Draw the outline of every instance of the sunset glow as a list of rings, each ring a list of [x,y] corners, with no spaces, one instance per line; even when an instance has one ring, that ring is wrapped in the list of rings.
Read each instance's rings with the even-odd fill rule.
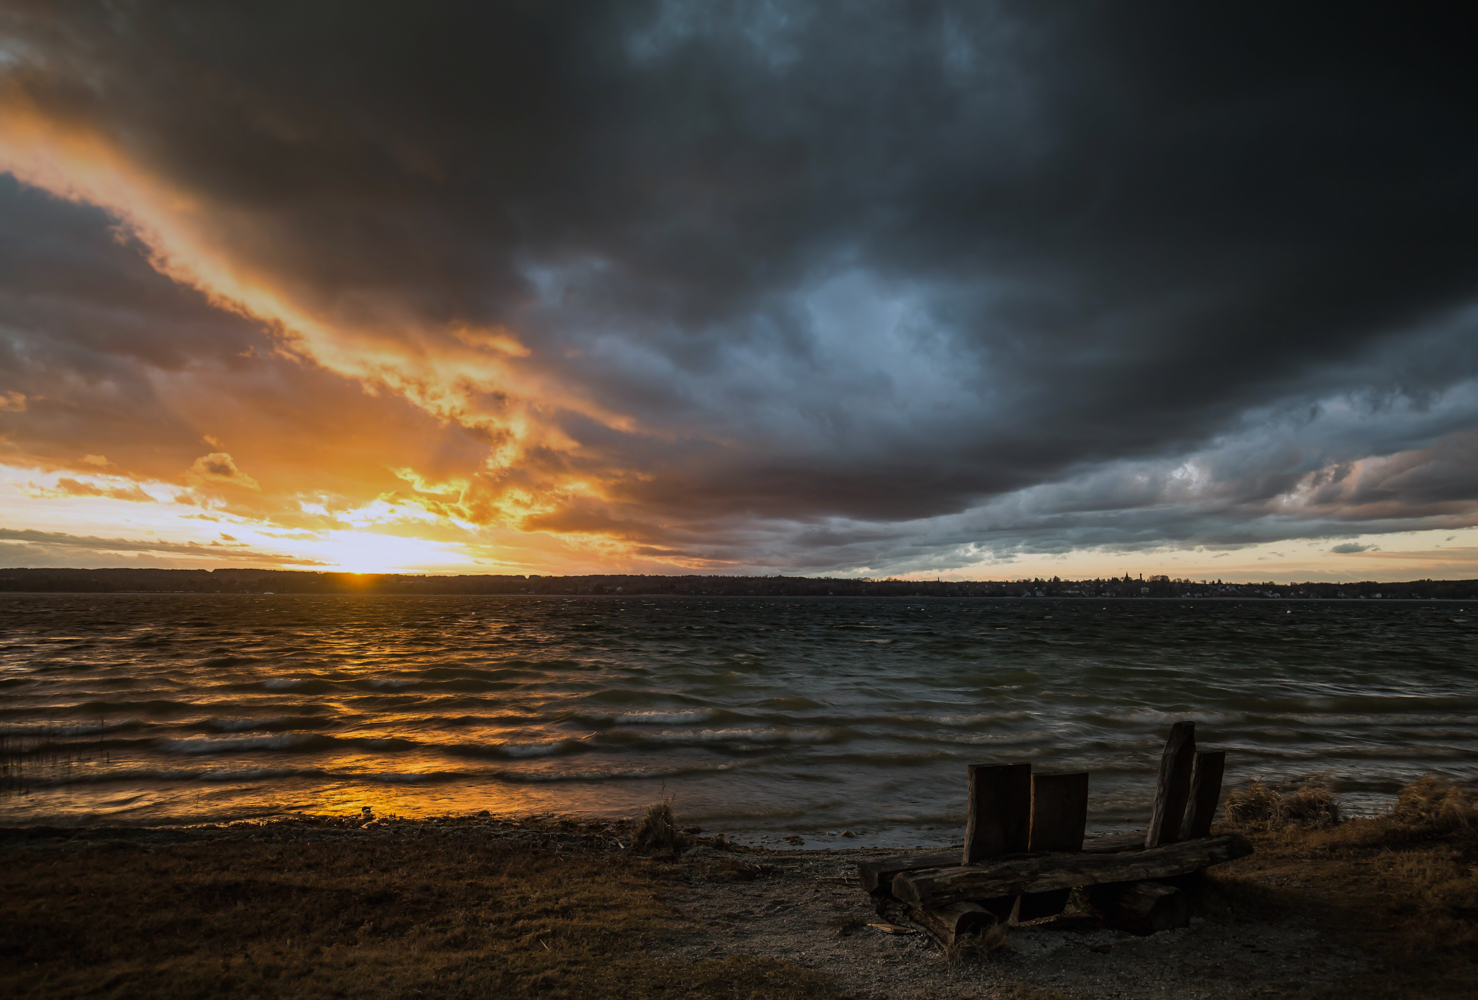
[[[1439,195],[1473,158],[1432,111],[1433,156],[1402,125],[1429,96],[1417,83],[1390,91],[1390,118],[1251,123],[1193,87],[1170,89],[1196,105],[1154,137],[1139,129],[1140,109],[1092,103],[1142,71],[1104,32],[1101,57],[1076,59],[1084,39],[1003,11],[920,33],[886,16],[831,34],[802,18],[746,26],[681,13],[677,4],[630,12],[583,33],[553,11],[495,10],[465,28],[470,38],[540,38],[549,51],[496,42],[472,55],[440,23],[293,26],[215,12],[138,21],[123,31],[37,11],[8,15],[0,27],[0,209],[7,221],[0,345],[0,565],[251,566],[432,573],[770,572],[963,578],[1153,573],[1222,579],[1478,577],[1478,367],[1472,351],[1478,306],[1464,241],[1432,237],[1462,218]],[[1324,175],[1284,166],[1275,190],[1259,186],[1260,149],[1282,146],[1288,163],[1340,163],[1357,217],[1336,256],[1286,204],[1315,206]],[[303,33],[268,73],[259,58],[285,31]],[[402,43],[412,53],[447,52],[423,66],[386,55]],[[1246,146],[1233,156],[1212,142],[1220,122]],[[1368,164],[1342,151],[1380,147]]]

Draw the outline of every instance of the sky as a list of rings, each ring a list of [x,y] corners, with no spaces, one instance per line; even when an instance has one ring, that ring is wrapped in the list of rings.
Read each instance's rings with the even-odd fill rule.
[[[1225,580],[1478,578],[1478,16],[1458,5],[1082,2],[830,2],[174,3],[0,2],[0,566],[285,567],[439,573],[769,573],[998,579],[1153,574]]]

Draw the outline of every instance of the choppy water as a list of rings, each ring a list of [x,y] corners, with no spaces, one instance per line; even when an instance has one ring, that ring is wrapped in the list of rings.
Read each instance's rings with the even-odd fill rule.
[[[878,599],[189,596],[183,595],[29,595],[0,597],[0,721],[25,790],[0,796],[0,823],[186,823],[268,815],[297,810],[425,815],[479,810],[629,815],[667,789],[682,819],[749,840],[798,832],[814,843],[935,843],[959,837],[967,762],[1030,760],[1041,770],[1090,770],[1090,826],[1106,829],[1144,823],[1161,745],[1172,720],[1196,719],[1200,744],[1227,748],[1230,781],[1253,774],[1283,781],[1322,771],[1351,805],[1368,807],[1427,769],[1478,779],[1478,653],[1474,605],[1445,603]],[[827,835],[846,828],[863,835],[841,842]]]

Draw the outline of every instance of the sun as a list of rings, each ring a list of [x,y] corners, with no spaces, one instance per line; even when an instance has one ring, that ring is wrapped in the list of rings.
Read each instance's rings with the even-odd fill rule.
[[[428,568],[451,569],[476,567],[476,561],[453,545],[420,538],[396,536],[362,531],[331,531],[319,539],[300,541],[295,554],[322,562],[325,569],[357,573],[425,572]]]

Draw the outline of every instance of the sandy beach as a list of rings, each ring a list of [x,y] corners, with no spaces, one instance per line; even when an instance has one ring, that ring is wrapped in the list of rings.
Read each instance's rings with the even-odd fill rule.
[[[7,996],[457,997],[972,998],[1467,997],[1478,970],[1478,831],[1358,819],[1325,830],[1285,829],[1252,834],[1256,853],[1207,874],[1190,927],[1142,937],[1104,928],[1082,913],[1011,929],[1006,948],[969,961],[949,961],[920,934],[885,934],[856,878],[856,863],[882,850],[755,850],[700,835],[679,858],[633,851],[631,824],[476,816],[414,821],[325,817],[183,829],[9,829],[0,834],[4,921],[0,982]]]

